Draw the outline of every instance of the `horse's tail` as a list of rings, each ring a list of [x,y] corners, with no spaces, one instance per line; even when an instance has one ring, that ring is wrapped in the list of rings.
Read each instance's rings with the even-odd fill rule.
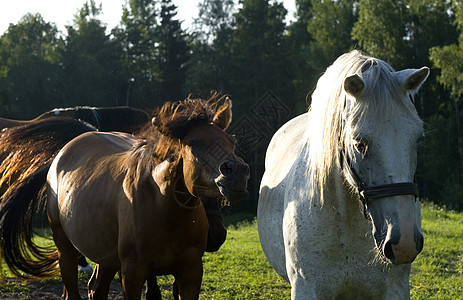
[[[43,165],[53,160],[61,148],[75,137],[85,132],[97,130],[93,126],[71,118],[57,117],[51,117],[47,119],[29,121],[27,124],[5,129],[0,136],[0,158],[3,159],[0,165],[0,195],[5,193],[37,170]]]
[[[57,264],[58,260],[58,253],[54,247],[50,247],[40,246],[33,241],[33,221],[34,213],[38,208],[42,206],[43,193],[47,175],[51,162],[40,167],[26,178],[17,184],[4,195],[0,205],[0,226],[1,242],[3,258],[12,273],[18,276],[26,278],[34,277],[55,276],[58,274]]]
[[[33,242],[33,222],[34,212],[43,207],[44,191],[47,173],[51,163],[63,146],[76,137],[83,133],[97,130],[88,124],[70,118],[52,117],[44,120],[31,121],[24,125],[13,127],[3,130],[0,136],[0,159],[4,159],[0,163],[0,229],[0,241],[3,254],[3,258],[14,274],[23,277],[40,277],[57,274],[56,265],[57,254],[50,248],[39,246]]]

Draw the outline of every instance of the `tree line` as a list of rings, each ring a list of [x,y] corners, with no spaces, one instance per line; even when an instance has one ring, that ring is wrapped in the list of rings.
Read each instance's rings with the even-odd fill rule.
[[[296,11],[293,22],[285,22],[288,13],[280,0],[198,0],[199,13],[190,29],[182,29],[182,21],[177,18],[177,7],[169,0],[128,0],[124,6],[119,25],[109,31],[99,17],[103,9],[92,0],[88,0],[75,15],[72,25],[66,27],[66,33],[60,32],[52,21],[45,20],[38,14],[26,14],[15,24],[11,24],[0,38],[0,111],[2,117],[29,119],[49,109],[82,105],[97,106],[117,106],[126,105],[150,109],[168,101],[180,100],[190,95],[207,98],[212,90],[231,95],[234,105],[235,121],[250,114],[249,109],[254,106],[270,91],[289,112],[288,118],[304,112],[308,107],[311,92],[323,71],[342,53],[355,49],[385,60],[398,70],[428,66],[432,69],[430,77],[416,98],[416,107],[426,126],[426,137],[419,151],[419,164],[416,177],[423,198],[457,209],[463,209],[463,138],[462,134],[463,54],[463,4],[461,0],[339,0],[335,1],[313,0],[296,0]],[[262,173],[262,163],[266,142],[253,150],[256,169],[255,177]]]

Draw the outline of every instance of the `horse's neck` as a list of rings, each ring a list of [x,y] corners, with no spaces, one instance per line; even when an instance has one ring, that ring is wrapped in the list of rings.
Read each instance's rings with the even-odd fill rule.
[[[331,207],[337,212],[337,220],[346,225],[354,225],[354,228],[358,228],[359,232],[371,230],[371,224],[366,220],[361,211],[360,203],[357,194],[353,192],[351,187],[349,187],[346,180],[342,174],[339,166],[335,166],[330,174],[328,175],[325,187],[323,190],[323,206]],[[365,235],[365,232],[361,233]]]
[[[181,163],[165,161],[155,167],[152,174],[154,181],[160,192],[160,200],[164,205],[175,209],[190,210],[200,205],[200,199],[190,194],[185,185],[183,177],[183,169]]]
[[[171,192],[175,201],[182,207],[186,209],[189,209],[197,207],[200,203],[201,202],[200,198],[192,195],[188,190],[185,184],[183,177],[183,173],[177,177],[177,178],[173,187],[172,192]]]

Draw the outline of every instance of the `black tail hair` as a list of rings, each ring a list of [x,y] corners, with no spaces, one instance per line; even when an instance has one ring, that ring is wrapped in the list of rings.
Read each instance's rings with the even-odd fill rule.
[[[59,274],[57,267],[58,253],[54,247],[42,247],[33,242],[33,234],[32,221],[34,213],[40,205],[44,198],[43,193],[47,175],[51,163],[47,163],[26,178],[5,194],[0,205],[0,228],[1,242],[3,258],[12,273],[23,278],[54,276]]]
[[[57,262],[58,254],[54,247],[42,247],[33,242],[33,218],[38,209],[44,206],[44,189],[49,168],[53,160],[61,148],[74,138],[83,133],[97,130],[93,127],[74,119],[53,117],[42,120],[34,121],[22,126],[17,126],[3,130],[0,136],[0,156],[4,157],[0,165],[0,193],[4,193],[0,199],[0,239],[3,258],[13,274],[24,278],[53,276],[58,275]],[[7,183],[6,192],[2,191]]]

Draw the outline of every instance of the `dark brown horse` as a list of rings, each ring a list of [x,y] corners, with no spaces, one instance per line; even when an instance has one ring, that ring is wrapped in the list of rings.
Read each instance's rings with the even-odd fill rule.
[[[50,169],[50,162],[39,168],[5,195],[0,211],[2,240],[5,260],[12,270],[38,276],[50,274],[57,255],[48,257],[31,242],[30,211],[47,173],[49,185],[48,194],[48,211],[55,242],[60,252],[59,260],[65,288],[64,296],[78,299],[76,280],[77,248],[99,264],[98,275],[93,277],[90,295],[97,298],[106,296],[109,283],[117,269],[121,268],[124,293],[128,299],[138,299],[143,282],[151,275],[171,273],[176,277],[182,299],[197,298],[202,274],[201,257],[206,245],[207,224],[201,198],[222,196],[232,200],[246,194],[246,183],[249,176],[249,167],[234,155],[234,139],[223,131],[229,124],[231,112],[229,103],[216,110],[215,105],[199,100],[187,100],[179,104],[163,106],[156,119],[156,127],[147,132],[144,140],[134,138],[125,134],[89,132],[75,139],[64,147],[54,161]],[[40,262],[28,260],[28,255],[36,255]],[[18,247],[24,240],[29,249]]]
[[[73,107],[75,108],[55,109],[45,113],[30,121],[23,121],[0,118],[0,127],[6,127],[0,137],[0,152],[3,158],[0,164],[0,190],[2,194],[11,186],[25,178],[45,162],[51,160],[64,145],[82,132],[96,130],[88,124],[80,124],[71,120],[67,121],[63,117],[68,117],[80,120],[85,120],[92,123],[101,130],[113,130],[125,132],[138,131],[148,122],[148,114],[141,110],[128,107],[110,107],[106,108],[84,107]],[[227,233],[221,212],[222,202],[219,198],[202,198],[209,225],[206,252],[217,252],[226,239]],[[147,290],[147,299],[156,299],[160,292],[154,277],[148,281]],[[69,130],[65,132],[68,127],[72,128],[76,124],[82,128],[74,132]],[[79,260],[80,267],[88,264],[82,256]],[[39,144],[34,147],[30,147],[30,143]],[[61,135],[59,139],[55,137]]]
[[[44,113],[32,120],[17,120],[4,118],[0,118],[0,130],[6,128],[23,125],[46,119],[50,117],[68,117],[81,120],[92,125],[101,131],[117,131],[129,133],[133,133],[141,129],[152,117],[145,111],[140,109],[125,106],[115,107],[95,107],[80,106],[76,107],[54,109]]]
[[[90,128],[86,130],[115,131],[134,133],[139,131],[151,120],[149,114],[142,110],[129,107],[80,107],[54,109],[44,113],[32,120],[26,121],[0,118],[0,129],[5,129],[0,138],[0,156],[3,160],[0,164],[0,194],[4,193],[15,182],[24,178],[47,160],[52,159],[57,152],[68,142],[82,132],[78,131],[69,134],[59,140],[55,139],[55,143],[48,143],[52,147],[47,146],[30,148],[27,143],[45,143],[66,128],[66,121],[59,117],[67,117],[83,121],[89,124],[83,126],[92,125],[96,128]],[[216,252],[225,241],[227,233],[220,210],[222,204],[216,199],[204,198],[206,212],[210,226],[206,252]],[[33,155],[24,151],[25,148],[32,149]],[[40,136],[36,142],[33,136]],[[35,158],[30,162],[30,157]]]

